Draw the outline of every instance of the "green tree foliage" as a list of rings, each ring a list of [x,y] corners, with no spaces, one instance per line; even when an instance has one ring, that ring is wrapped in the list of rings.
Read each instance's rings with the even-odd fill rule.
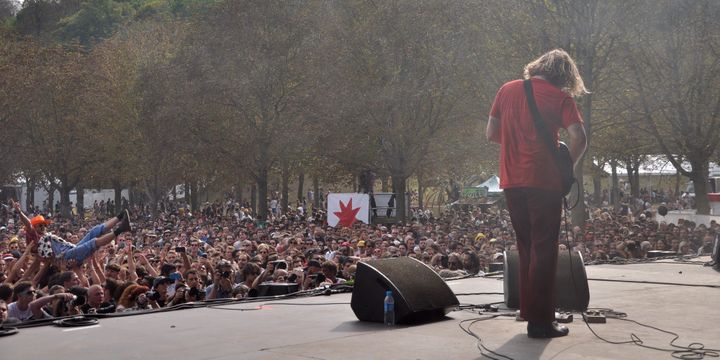
[[[627,39],[627,55],[624,59],[632,75],[626,87],[637,95],[640,105],[636,109],[636,116],[644,130],[649,133],[679,173],[691,179],[695,185],[697,211],[702,214],[709,214],[709,203],[706,195],[709,163],[720,142],[720,64],[717,59],[720,48],[720,26],[715,19],[720,13],[720,4],[714,1],[663,1],[642,17],[631,27],[638,36]],[[683,157],[689,162],[690,168],[686,169],[681,166]]]

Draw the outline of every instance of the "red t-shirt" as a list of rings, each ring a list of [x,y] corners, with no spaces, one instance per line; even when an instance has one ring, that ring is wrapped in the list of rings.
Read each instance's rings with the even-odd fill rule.
[[[536,131],[533,117],[528,105],[522,80],[514,80],[503,85],[499,90],[493,103],[490,116],[499,119],[501,144],[500,159],[500,187],[504,189],[510,188],[529,187],[555,191],[561,191],[561,181],[556,163],[543,139]],[[537,105],[547,128],[557,141],[559,137],[559,127],[566,128],[575,123],[582,123],[575,101],[567,94],[544,79],[532,78],[533,90]]]

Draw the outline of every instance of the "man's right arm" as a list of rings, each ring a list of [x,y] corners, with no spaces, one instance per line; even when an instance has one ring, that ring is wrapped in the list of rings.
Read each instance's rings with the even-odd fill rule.
[[[13,200],[11,200],[11,205],[19,215],[20,218],[23,223],[28,229],[32,229],[31,225],[30,220],[24,213],[21,209],[21,207],[20,203]]]

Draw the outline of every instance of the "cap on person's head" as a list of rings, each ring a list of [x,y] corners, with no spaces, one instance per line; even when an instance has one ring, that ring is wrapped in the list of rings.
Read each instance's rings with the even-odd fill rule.
[[[352,245],[348,242],[346,241],[342,243],[341,246],[344,247],[348,247]]]
[[[2,255],[2,259],[6,261],[10,261],[14,259],[15,257],[10,253],[6,253]]]
[[[155,278],[153,281],[153,288],[157,288],[159,286],[163,284],[171,284],[175,281],[170,278],[162,276],[159,277]]]
[[[493,238],[488,241],[491,243],[493,243],[497,241],[497,239]]]
[[[309,261],[308,261],[307,265],[308,269],[310,267],[315,267],[320,268],[322,267],[319,261],[315,260],[311,260]]]
[[[30,224],[34,227],[42,224],[43,225],[49,225],[53,222],[51,220],[47,220],[41,215],[37,215],[30,220]]]
[[[365,242],[364,240],[360,240],[359,242],[358,240],[357,246],[360,247],[365,247]]]

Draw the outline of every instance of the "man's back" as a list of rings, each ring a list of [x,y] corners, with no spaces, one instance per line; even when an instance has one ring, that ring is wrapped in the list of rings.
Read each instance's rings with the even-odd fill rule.
[[[549,190],[560,190],[560,178],[555,162],[542,138],[536,132],[534,120],[528,105],[522,80],[515,80],[504,84],[498,92],[490,115],[500,120],[501,151],[500,162],[500,188],[531,187]],[[532,78],[532,83],[534,95],[546,127],[554,139],[558,140],[558,131],[560,127],[566,128],[573,124],[582,122],[575,103],[571,97],[544,79]]]

